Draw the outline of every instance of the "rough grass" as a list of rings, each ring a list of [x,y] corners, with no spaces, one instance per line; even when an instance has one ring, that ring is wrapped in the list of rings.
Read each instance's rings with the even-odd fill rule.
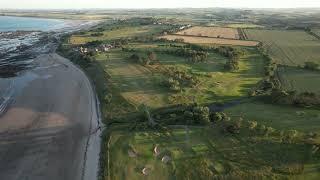
[[[159,74],[154,74],[147,68],[141,65],[134,63],[130,63],[128,60],[129,54],[125,53],[119,49],[107,54],[106,53],[98,55],[96,59],[100,62],[100,64],[104,69],[111,77],[110,78],[112,85],[121,96],[127,101],[134,106],[137,107],[142,104],[144,104],[150,107],[155,108],[161,107],[166,105],[168,103],[166,101],[167,91],[159,85],[163,77]],[[113,103],[118,103],[117,101]]]
[[[299,92],[309,92],[320,93],[320,84],[316,82],[320,82],[320,71],[314,71],[300,68],[283,66],[278,68],[279,74],[279,78],[281,82],[282,88],[286,89],[287,90],[295,90]]]
[[[249,50],[247,55],[243,56],[240,61],[239,67],[239,71],[235,72],[229,72],[224,70],[224,65],[227,59],[216,54],[212,53],[209,55],[208,62],[204,63],[198,63],[194,64],[190,63],[186,63],[186,60],[182,58],[178,58],[167,56],[163,56],[161,63],[165,66],[172,66],[184,69],[195,75],[200,81],[199,85],[195,88],[186,88],[185,90],[177,95],[189,100],[186,100],[186,102],[182,99],[180,103],[191,103],[190,99],[194,100],[201,104],[207,104],[215,102],[222,102],[247,96],[249,89],[255,85],[263,76],[263,64],[264,66],[263,58],[254,50]]]
[[[216,102],[221,102],[229,100],[236,99],[246,96],[248,91],[263,77],[263,68],[264,64],[263,59],[253,48],[240,60],[240,71],[232,73],[225,71],[223,67],[227,59],[214,53],[210,53],[207,63],[188,63],[185,58],[164,54],[158,53],[157,58],[161,64],[151,65],[145,67],[137,63],[129,62],[128,57],[133,53],[125,53],[119,50],[112,51],[108,58],[106,54],[100,54],[97,58],[102,64],[107,72],[111,75],[112,84],[118,91],[125,100],[136,106],[144,104],[152,108],[164,107],[173,104],[179,104],[184,103],[189,104],[195,101],[201,104],[206,104]],[[162,85],[163,81],[168,78],[162,69],[170,67],[175,67],[185,71],[189,74],[199,79],[200,83],[195,87],[186,87],[180,92],[173,92],[168,88]],[[145,51],[140,53],[143,57],[146,53],[146,49],[151,50],[156,47],[154,45],[138,44],[133,44],[132,47],[139,48]],[[176,100],[171,100],[173,96]]]
[[[212,37],[216,38],[221,37],[219,38],[235,39],[239,39],[239,35],[237,29],[220,27],[205,27],[197,26],[179,32],[175,34],[186,35],[199,36],[208,37]]]
[[[234,116],[241,116],[245,119],[255,121],[259,122],[258,123],[273,127],[280,130],[288,130],[293,129],[304,132],[320,132],[320,117],[319,110],[315,109],[301,108],[290,106],[284,106],[272,104],[266,104],[256,101],[258,102],[250,102],[238,105],[234,107],[227,109],[226,112]]]
[[[109,179],[128,179],[132,180],[139,179],[208,179],[212,178],[223,179],[267,179],[272,177],[277,179],[290,178],[300,179],[316,177],[320,175],[318,170],[319,164],[314,163],[309,155],[311,147],[301,144],[286,144],[280,143],[277,139],[272,136],[265,137],[258,135],[245,129],[241,129],[240,135],[232,135],[221,132],[222,127],[218,126],[208,128],[194,127],[177,127],[165,133],[150,132],[146,131],[140,132],[133,132],[115,131],[111,134],[110,147]],[[302,174],[290,175],[280,170],[284,169],[295,169],[295,167],[305,165]],[[169,155],[173,160],[168,164],[161,163],[161,159],[164,155]],[[148,176],[144,176],[141,172],[144,167],[148,167],[152,170]],[[153,148],[157,145],[159,146],[161,154],[157,158],[153,152]],[[131,148],[137,153],[137,157],[129,157],[128,152]]]
[[[278,63],[291,66],[304,65],[305,62],[311,61],[320,63],[320,40],[319,40],[303,31],[295,31],[273,30],[263,30],[247,29],[246,32],[247,35],[250,40],[257,40],[263,42],[264,47],[271,56],[271,57],[275,59]]]
[[[145,25],[147,26],[131,26],[114,28],[114,29],[101,32],[103,35],[98,37],[90,36],[96,32],[87,32],[83,35],[73,35],[70,39],[70,43],[75,45],[84,44],[88,42],[99,40],[110,40],[129,37],[138,36],[156,33],[161,32],[165,26]]]
[[[229,39],[215,38],[201,37],[197,37],[178,35],[165,35],[158,38],[164,38],[168,40],[173,40],[182,39],[185,41],[183,42],[198,44],[209,44],[226,45],[245,46],[256,46],[260,43],[256,41],[238,40]]]
[[[320,35],[320,29],[313,29],[312,31],[318,35],[319,37]]]

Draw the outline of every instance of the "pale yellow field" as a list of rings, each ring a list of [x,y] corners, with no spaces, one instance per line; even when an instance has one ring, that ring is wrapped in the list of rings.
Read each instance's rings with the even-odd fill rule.
[[[210,44],[227,45],[246,46],[256,46],[260,43],[256,41],[253,41],[239,40],[215,38],[201,37],[184,36],[180,35],[165,35],[158,38],[163,38],[169,40],[183,39],[185,41],[183,42],[198,44]]]
[[[216,27],[203,27],[197,26],[179,32],[175,34],[185,35],[198,36],[209,37],[220,38],[235,39],[239,39],[239,35],[237,29],[232,28]]]

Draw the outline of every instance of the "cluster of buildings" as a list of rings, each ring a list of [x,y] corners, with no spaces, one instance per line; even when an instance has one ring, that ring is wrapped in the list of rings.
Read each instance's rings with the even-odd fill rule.
[[[91,52],[109,52],[110,49],[115,48],[115,46],[108,44],[104,44],[102,45],[101,45],[97,47],[90,47],[92,48],[88,47],[90,48],[82,47],[82,45],[79,49],[79,52],[83,54],[85,54]]]

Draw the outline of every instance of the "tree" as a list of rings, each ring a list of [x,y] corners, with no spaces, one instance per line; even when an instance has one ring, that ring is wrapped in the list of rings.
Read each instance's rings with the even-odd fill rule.
[[[313,62],[305,62],[304,68],[306,69],[313,70],[318,70],[320,65],[320,64]]]
[[[199,106],[195,106],[193,109],[193,114],[194,120],[196,124],[207,125],[210,123],[210,112],[208,107]]]
[[[248,127],[251,131],[252,130],[256,128],[258,124],[256,121],[248,121],[248,125],[249,123]]]
[[[104,98],[105,102],[108,104],[111,102],[112,98],[112,94],[108,93]]]
[[[129,59],[136,63],[140,62],[140,58],[141,59],[139,55],[135,54],[132,54]]]

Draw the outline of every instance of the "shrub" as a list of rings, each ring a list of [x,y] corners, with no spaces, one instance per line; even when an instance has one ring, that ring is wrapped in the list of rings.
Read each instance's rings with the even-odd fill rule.
[[[96,37],[103,36],[105,34],[98,32],[96,33],[92,33],[91,36]]]
[[[207,125],[210,123],[210,112],[208,107],[199,106],[195,106],[193,109],[193,115],[194,121],[196,124]]]
[[[108,93],[109,94],[105,95],[104,99],[107,104],[109,104],[111,102],[112,98],[112,94]]]
[[[306,69],[313,70],[318,70],[320,65],[320,64],[313,62],[305,62],[304,68]]]
[[[248,128],[251,130],[255,129],[257,126],[258,125],[257,121],[248,121]]]
[[[129,58],[130,60],[136,63],[140,63],[141,59],[141,57],[140,56],[136,54],[132,54]]]

